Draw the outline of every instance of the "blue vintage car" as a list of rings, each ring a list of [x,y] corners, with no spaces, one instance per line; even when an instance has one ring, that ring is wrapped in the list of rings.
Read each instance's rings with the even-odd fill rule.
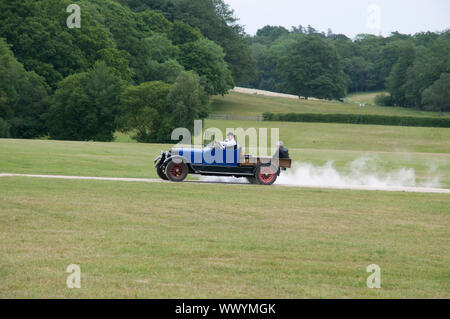
[[[280,159],[272,157],[255,157],[243,154],[241,147],[227,148],[223,148],[217,143],[213,143],[203,148],[173,148],[167,152],[163,152],[155,159],[157,175],[162,179],[177,182],[181,182],[186,178],[188,174],[197,174],[209,176],[221,176],[246,177],[251,184],[271,185],[275,182],[281,171],[291,167],[291,159]]]

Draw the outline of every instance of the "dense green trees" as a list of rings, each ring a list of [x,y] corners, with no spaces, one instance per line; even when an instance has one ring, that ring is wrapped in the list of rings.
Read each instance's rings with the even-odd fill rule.
[[[121,97],[119,116],[118,121],[120,130],[124,132],[134,132],[134,138],[141,142],[171,142],[171,132],[178,127],[185,127],[193,130],[194,119],[204,118],[207,114],[208,97],[200,83],[200,77],[192,72],[182,72],[179,76],[174,84],[170,84],[160,81],[146,82],[136,86],[131,86],[127,88]]]
[[[71,74],[85,71],[95,63],[99,51],[106,48],[113,48],[114,44],[108,37],[106,30],[93,20],[89,14],[83,14],[82,29],[69,29],[66,25],[67,16],[66,7],[73,2],[66,0],[26,0],[22,1],[10,0],[0,1],[0,37],[6,38],[7,42],[13,46],[14,54],[27,70],[32,70],[44,78],[53,89],[59,81]]]
[[[345,96],[346,81],[336,49],[327,40],[314,36],[310,36],[299,39],[289,47],[287,55],[280,59],[278,65],[278,72],[283,82],[283,86],[286,92],[306,97],[313,97],[329,99],[337,99]]]
[[[425,109],[433,111],[450,111],[450,73],[442,73],[439,79],[433,83],[430,87],[424,90],[423,95],[423,104],[425,105]]]
[[[172,108],[172,118],[174,127],[186,127],[193,132],[194,126],[194,120],[205,118],[208,114],[208,97],[205,91],[201,85],[199,76],[196,73],[192,72],[182,72],[177,79],[167,98],[168,105]]]
[[[207,93],[211,95],[226,94],[228,90],[234,87],[232,75],[224,59],[224,53],[221,47],[208,39],[202,39],[195,42],[188,43],[181,46],[181,55],[180,60],[183,66],[188,70],[193,70],[201,76]]]
[[[59,83],[58,87],[52,99],[52,105],[48,117],[48,124],[49,132],[52,138],[64,140],[74,140],[87,141],[91,140],[102,141],[112,141],[115,128],[115,119],[118,108],[120,95],[123,89],[123,81],[103,62],[97,62],[92,69],[87,72],[71,75]]]
[[[393,105],[402,106],[406,105],[405,92],[405,86],[407,79],[407,71],[412,65],[414,61],[415,55],[415,51],[414,47],[411,43],[407,42],[401,46],[399,56],[396,63],[395,63],[387,80],[387,88],[390,93]]]
[[[317,31],[311,27],[294,27],[289,31],[283,27],[267,26],[257,31],[257,35],[250,39],[252,54],[257,63],[258,74],[251,83],[252,87],[266,90],[295,93],[304,92],[326,98],[335,98],[342,95],[342,83],[346,92],[385,90],[389,91],[390,95],[378,98],[377,102],[383,104],[426,109],[423,97],[424,91],[436,82],[442,74],[450,72],[450,31],[439,33],[419,33],[411,36],[394,32],[388,37],[377,36],[369,34],[360,34],[353,40],[341,34],[334,34],[330,29],[326,35]],[[322,68],[332,62],[341,67],[345,75],[340,74],[331,81],[326,79],[329,68]],[[318,38],[329,44],[327,50],[325,46],[314,51],[313,42],[318,43]],[[335,48],[338,54],[337,60],[323,52],[331,52],[330,48]],[[311,93],[305,90],[305,86],[317,88]],[[304,40],[301,48],[292,44]],[[296,87],[302,87],[302,91],[296,90],[291,86],[295,83]],[[340,94],[331,93],[337,90]]]
[[[0,38],[0,124],[1,136],[32,138],[44,135],[46,130],[44,116],[47,110],[47,87],[43,79],[32,71],[28,72],[24,69],[23,65],[17,61],[5,40]]]
[[[234,57],[238,56],[240,65],[238,70],[242,71],[245,52],[249,51],[240,29],[231,18],[231,11],[223,2],[216,0],[196,0],[194,4],[177,0],[172,7],[168,1],[160,1],[160,13],[152,10],[158,1],[147,5],[148,1],[90,0],[75,1],[81,8],[82,21],[80,29],[69,29],[66,24],[69,0],[5,0],[0,3],[0,38],[4,36],[13,49],[13,53],[2,39],[0,45],[2,64],[0,68],[0,120],[2,136],[24,137],[28,138],[47,135],[51,138],[81,140],[111,140],[118,123],[123,123],[124,111],[134,112],[133,108],[121,107],[121,121],[116,121],[121,93],[126,87],[165,97],[164,111],[155,116],[152,110],[140,120],[149,122],[147,126],[157,128],[138,131],[137,135],[140,141],[166,141],[170,137],[169,130],[173,125],[191,127],[195,118],[204,118],[207,114],[208,95],[226,94],[234,85],[231,67],[220,44],[227,42],[227,53],[235,50]],[[213,31],[202,18],[203,13],[218,28]],[[140,83],[148,84],[153,83],[152,90],[142,90]],[[172,84],[174,91],[166,91]],[[151,120],[147,117],[150,113],[155,117]],[[207,39],[210,35],[215,41]],[[169,100],[174,106],[167,105]],[[233,59],[233,53],[228,58]]]
[[[121,99],[118,122],[120,129],[124,132],[135,132],[135,138],[140,142],[166,142],[170,137],[172,126],[170,122],[170,111],[168,107],[167,98],[172,85],[159,81],[145,82],[137,86],[129,86],[122,95]]]
[[[252,80],[256,73],[255,63],[252,58],[250,49],[242,26],[238,24],[233,11],[223,0],[154,0],[150,1],[146,0],[117,0],[120,2],[126,4],[135,11],[140,12],[150,9],[160,12],[170,21],[181,21],[194,28],[197,28],[205,37],[221,46],[225,53],[225,61],[229,64],[232,75],[235,82],[241,84],[246,84]],[[190,32],[180,38],[188,40],[191,36]],[[173,38],[174,43],[178,43],[177,39]]]

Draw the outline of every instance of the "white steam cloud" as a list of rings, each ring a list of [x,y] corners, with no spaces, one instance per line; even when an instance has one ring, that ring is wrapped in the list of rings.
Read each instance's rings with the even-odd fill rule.
[[[379,169],[374,159],[365,157],[357,159],[350,163],[349,168],[346,172],[339,172],[335,167],[333,161],[328,162],[322,166],[316,166],[309,163],[294,163],[292,168],[281,174],[276,183],[281,184],[303,186],[318,186],[341,187],[364,186],[381,188],[386,187],[440,187],[439,178],[435,173],[422,183],[417,183],[415,171],[413,168],[401,168],[393,171],[385,172]]]
[[[329,161],[322,166],[309,163],[295,162],[292,167],[286,171],[282,171],[275,184],[316,187],[331,187],[350,188],[360,186],[373,187],[379,189],[393,187],[419,187],[436,188],[440,187],[440,181],[438,174],[438,170],[436,166],[429,168],[427,181],[417,182],[415,170],[412,168],[402,168],[390,171],[386,171],[378,167],[376,158],[362,157],[352,161],[343,172],[339,172],[336,168],[333,161]],[[223,177],[207,176],[201,176],[200,180],[206,182],[229,183],[248,183],[246,178]]]

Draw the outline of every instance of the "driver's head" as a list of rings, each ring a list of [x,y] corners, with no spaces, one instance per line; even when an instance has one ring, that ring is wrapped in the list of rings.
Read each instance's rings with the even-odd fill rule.
[[[228,132],[227,136],[228,140],[234,139],[234,134],[232,132]]]

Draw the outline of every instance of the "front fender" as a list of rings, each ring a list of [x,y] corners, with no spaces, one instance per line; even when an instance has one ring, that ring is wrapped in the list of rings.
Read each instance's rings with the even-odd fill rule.
[[[165,158],[164,165],[165,165],[170,161],[174,161],[176,163],[180,163],[182,162],[186,164],[190,164],[190,161],[186,158],[182,156],[178,155],[174,155],[170,157],[169,156],[166,160]]]

